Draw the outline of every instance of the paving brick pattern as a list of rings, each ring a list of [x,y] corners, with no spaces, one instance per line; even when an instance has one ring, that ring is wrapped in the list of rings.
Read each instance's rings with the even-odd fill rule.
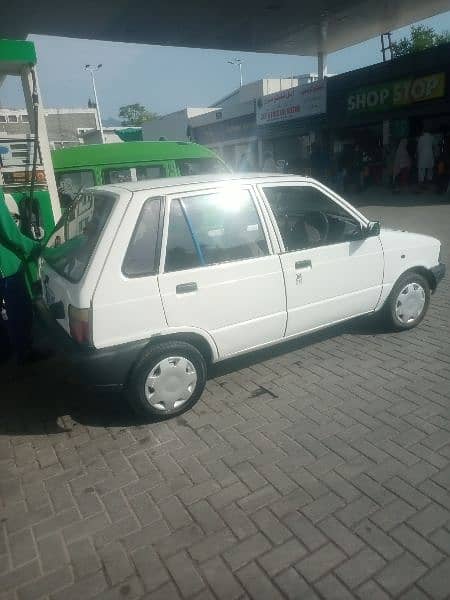
[[[68,369],[56,359],[39,371],[30,367],[23,375],[2,372],[0,424],[0,596],[1,600],[176,599],[233,599],[431,598],[435,600],[450,598],[450,282],[448,278],[433,298],[427,319],[414,331],[397,334],[378,332],[371,322],[353,323],[216,367],[204,395],[194,410],[173,421],[145,424],[134,419],[117,398],[98,396],[72,380]],[[450,205],[421,197],[410,207],[394,196],[392,206],[372,204],[365,211],[390,225],[436,235],[444,241],[443,258],[450,264]]]

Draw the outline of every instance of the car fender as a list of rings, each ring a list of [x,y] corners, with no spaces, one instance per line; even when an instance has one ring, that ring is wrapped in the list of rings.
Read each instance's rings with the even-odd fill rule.
[[[382,229],[380,236],[380,240],[383,248],[384,260],[384,269],[382,290],[379,301],[378,308],[383,305],[390,293],[393,287],[400,277],[406,272],[415,270],[429,273],[431,278],[431,269],[439,264],[440,242],[434,237],[402,231],[397,231],[386,229]]]

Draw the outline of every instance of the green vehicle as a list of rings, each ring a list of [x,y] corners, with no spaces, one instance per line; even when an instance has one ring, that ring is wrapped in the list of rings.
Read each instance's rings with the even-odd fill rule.
[[[214,152],[203,146],[188,142],[166,141],[136,141],[132,142],[77,146],[53,151],[52,158],[56,180],[62,206],[67,207],[73,199],[83,188],[101,185],[168,177],[230,172],[229,168]]]

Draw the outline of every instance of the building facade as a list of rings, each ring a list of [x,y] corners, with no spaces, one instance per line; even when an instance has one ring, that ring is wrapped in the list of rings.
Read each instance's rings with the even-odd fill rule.
[[[244,85],[218,101],[214,105],[214,111],[190,119],[192,139],[211,148],[221,156],[232,168],[239,170],[257,170],[263,167],[266,155],[274,153],[273,143],[270,139],[271,132],[268,127],[261,126],[258,117],[260,113],[259,103],[271,102],[275,98],[282,97],[290,93],[293,89],[307,87],[314,84],[317,80],[317,74],[307,74],[285,78],[271,78],[263,79]],[[278,159],[280,163],[287,160],[279,155]]]
[[[333,77],[328,82],[328,106],[326,128],[328,147],[332,160],[349,153],[355,148],[364,154],[369,178],[374,183],[388,182],[392,177],[392,162],[394,153],[401,139],[406,137],[410,148],[411,157],[414,163],[414,147],[421,132],[426,130],[433,135],[438,146],[443,136],[447,136],[450,131],[450,44],[444,44],[431,49]]]
[[[90,144],[115,143],[119,143],[123,141],[116,132],[121,127],[103,127],[103,141],[100,130],[96,129],[89,130],[83,133],[81,136],[84,144]]]
[[[83,143],[83,134],[89,131],[98,130],[98,122],[96,108],[62,108],[60,109],[45,109],[44,111],[49,141],[51,149],[57,149],[69,146],[77,145]],[[24,109],[14,109],[0,108],[0,137],[7,138],[7,137],[26,138],[30,133],[28,115]]]
[[[315,144],[322,155],[321,159],[331,179],[341,171],[348,171],[350,162],[356,179],[364,170],[364,177],[373,184],[392,182],[393,157],[401,139],[407,137],[413,165],[415,160],[414,147],[421,132],[426,129],[433,135],[437,165],[440,148],[450,148],[450,43],[424,51],[317,81],[307,76],[281,80],[283,84],[274,92],[264,87],[264,80],[250,84],[218,101],[215,112],[190,119],[192,138],[214,149],[235,169],[263,168],[266,155],[281,169],[304,174],[311,174],[311,155]]]
[[[190,120],[195,117],[215,110],[212,108],[202,108],[188,107],[181,110],[158,117],[143,123],[142,128],[143,141],[157,141],[162,139],[172,141],[190,141],[191,137]]]

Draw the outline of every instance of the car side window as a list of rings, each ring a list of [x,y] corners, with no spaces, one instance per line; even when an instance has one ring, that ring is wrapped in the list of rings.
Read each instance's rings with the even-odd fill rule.
[[[177,200],[172,200],[170,207],[169,224],[166,249],[165,268],[165,272],[171,272],[195,268],[201,265],[199,255],[196,248],[192,234],[185,216],[185,211],[181,201]]]
[[[264,187],[264,193],[274,214],[286,251],[292,251],[340,243],[357,239],[361,231],[359,221],[333,200],[318,189],[312,186],[294,186]]]
[[[187,197],[171,202],[165,271],[173,271],[265,256],[269,252],[264,232],[250,192],[239,188],[216,193]]]
[[[104,169],[102,172],[103,184],[114,184],[119,183],[130,182],[134,180],[132,169],[128,167],[121,168]]]
[[[123,273],[129,277],[139,277],[153,275],[158,272],[158,240],[160,224],[161,198],[151,198],[145,202],[139,216],[123,262],[122,269]]]
[[[152,179],[158,178],[162,178],[166,176],[166,172],[163,165],[150,165],[144,166],[136,167],[136,177],[137,181]]]

